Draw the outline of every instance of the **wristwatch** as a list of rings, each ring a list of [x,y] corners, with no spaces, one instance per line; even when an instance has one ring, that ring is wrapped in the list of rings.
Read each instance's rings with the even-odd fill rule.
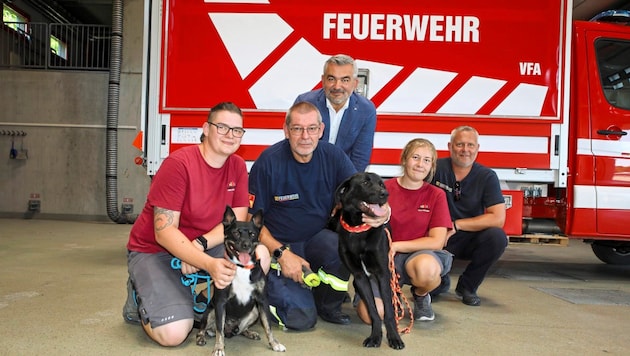
[[[207,239],[202,235],[201,235],[196,238],[196,241],[203,247],[204,251],[207,249]]]
[[[279,259],[282,255],[284,250],[288,248],[288,246],[287,245],[283,245],[273,251],[273,256],[275,259]]]

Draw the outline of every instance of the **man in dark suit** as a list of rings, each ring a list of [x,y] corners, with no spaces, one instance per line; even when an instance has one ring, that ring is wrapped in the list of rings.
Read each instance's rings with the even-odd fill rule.
[[[320,110],[325,130],[321,139],[329,142],[341,148],[349,157],[357,171],[365,171],[371,157],[376,123],[376,110],[374,104],[368,99],[356,93],[355,90],[358,84],[358,68],[353,58],[343,54],[338,54],[330,58],[325,62],[322,77],[322,89],[315,90],[299,95],[294,103],[306,101],[315,105]]]

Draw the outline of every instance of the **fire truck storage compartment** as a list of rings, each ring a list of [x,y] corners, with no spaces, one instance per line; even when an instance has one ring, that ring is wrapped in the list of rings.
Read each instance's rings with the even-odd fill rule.
[[[503,190],[506,207],[506,220],[503,228],[506,234],[510,236],[515,235],[522,235],[523,217],[523,191],[519,190]]]

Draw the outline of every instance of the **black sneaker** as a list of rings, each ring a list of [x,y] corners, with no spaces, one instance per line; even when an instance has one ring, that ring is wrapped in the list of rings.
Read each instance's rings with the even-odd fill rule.
[[[479,298],[475,292],[472,292],[465,289],[458,284],[455,291],[457,296],[461,297],[464,304],[471,306],[480,306],[481,302],[480,298]]]
[[[136,293],[130,278],[128,278],[127,285],[127,299],[125,304],[123,307],[122,315],[125,322],[136,325],[138,325],[141,323],[138,310],[138,306],[136,298]]]
[[[430,321],[434,320],[435,316],[431,306],[431,296],[429,293],[424,296],[420,296],[416,295],[413,288],[411,288],[411,292],[414,299],[414,307],[413,316],[415,320],[424,321]]]
[[[321,318],[326,321],[331,323],[338,324],[346,325],[351,323],[351,321],[350,316],[340,311],[335,311],[333,312],[320,312],[319,314],[320,318]]]
[[[440,285],[432,291],[430,293],[431,297],[434,298],[443,293],[447,293],[449,291],[451,284],[450,278],[448,274],[447,274],[443,276],[442,275]]]

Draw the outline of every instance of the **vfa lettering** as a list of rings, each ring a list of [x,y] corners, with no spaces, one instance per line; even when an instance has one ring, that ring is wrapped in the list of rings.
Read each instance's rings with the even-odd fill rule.
[[[540,63],[536,62],[519,62],[520,74],[522,76],[539,76],[542,74],[541,71],[541,67]]]

